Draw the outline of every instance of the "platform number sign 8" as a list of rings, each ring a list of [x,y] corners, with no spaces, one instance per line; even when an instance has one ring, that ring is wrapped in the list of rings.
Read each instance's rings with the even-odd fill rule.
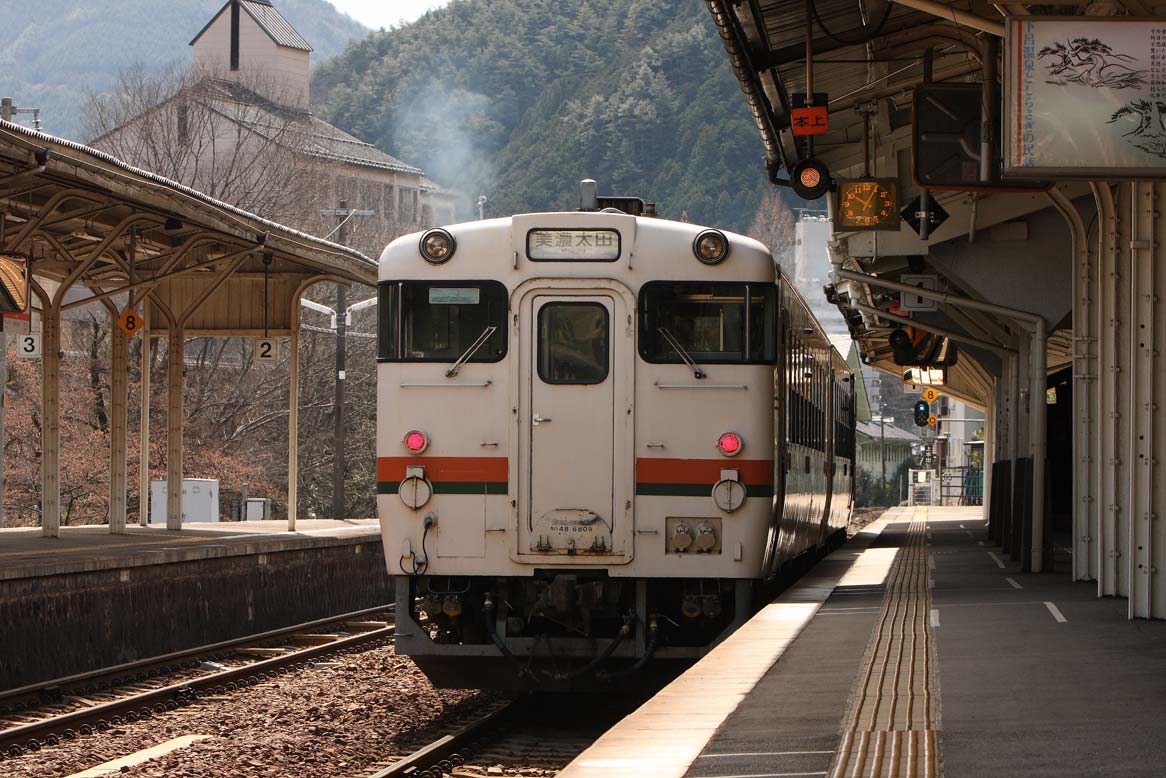
[[[253,344],[255,359],[258,362],[274,363],[278,361],[280,357],[280,339],[276,338],[262,338],[258,337],[253,339]]]
[[[118,325],[124,331],[127,336],[132,336],[143,327],[144,323],[141,315],[133,308],[128,308],[118,317]]]
[[[16,353],[20,358],[34,359],[38,359],[42,356],[41,343],[41,338],[39,334],[31,333],[18,336]]]

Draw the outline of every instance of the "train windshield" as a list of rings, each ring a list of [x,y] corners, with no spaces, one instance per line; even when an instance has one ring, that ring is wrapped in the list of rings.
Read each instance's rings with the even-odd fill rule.
[[[496,281],[435,282],[387,281],[378,285],[378,361],[454,362],[469,352],[466,362],[497,362],[505,357],[507,342],[506,316],[508,304],[506,286]]]
[[[775,285],[770,283],[652,282],[643,286],[640,295],[641,324],[638,349],[646,361],[656,363],[680,363],[689,358],[697,364],[773,364],[776,358]]]

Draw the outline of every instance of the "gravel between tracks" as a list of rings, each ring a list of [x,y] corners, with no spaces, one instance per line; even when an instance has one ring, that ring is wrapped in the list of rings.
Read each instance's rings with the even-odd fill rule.
[[[125,725],[0,762],[0,774],[6,778],[45,778],[68,775],[184,735],[205,734],[213,737],[115,774],[129,778],[222,778],[306,778],[361,775],[388,754],[401,751],[394,743],[402,728],[415,728],[455,707],[483,705],[495,699],[487,693],[461,690],[435,690],[409,659],[395,655],[390,647],[377,647],[361,653],[328,657],[323,664],[232,692],[151,719]]]

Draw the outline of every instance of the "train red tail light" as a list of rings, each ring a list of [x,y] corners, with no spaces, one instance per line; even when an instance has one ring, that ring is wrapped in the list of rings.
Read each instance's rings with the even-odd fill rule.
[[[414,454],[420,454],[427,448],[429,441],[426,435],[422,432],[418,430],[411,430],[404,436],[403,440],[404,444],[409,451]]]
[[[743,447],[743,439],[736,433],[728,432],[723,434],[718,438],[717,447],[724,456],[734,456],[740,452]]]

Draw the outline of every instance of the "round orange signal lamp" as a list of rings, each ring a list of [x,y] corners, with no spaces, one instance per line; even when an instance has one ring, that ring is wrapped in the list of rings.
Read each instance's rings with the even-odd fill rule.
[[[829,170],[823,163],[811,158],[800,160],[790,171],[790,185],[796,195],[804,200],[816,200],[822,197],[831,189],[832,181]]]

